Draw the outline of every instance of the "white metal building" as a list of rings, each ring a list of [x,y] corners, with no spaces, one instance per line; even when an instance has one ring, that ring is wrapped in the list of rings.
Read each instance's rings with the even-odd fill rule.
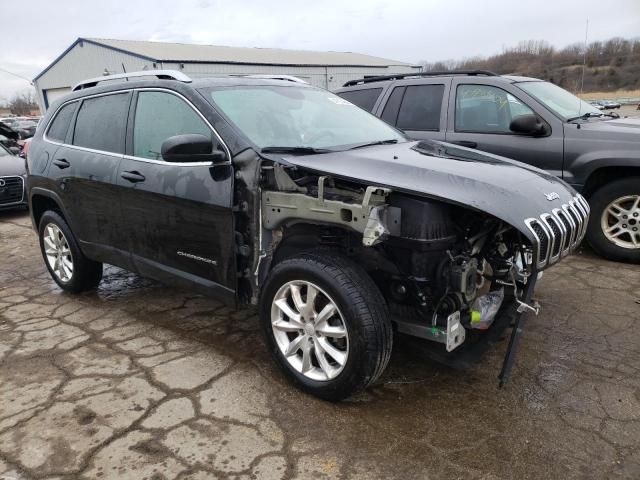
[[[329,89],[337,88],[348,80],[366,77],[419,71],[421,66],[362,54],[347,52],[324,52],[263,48],[250,48],[138,41],[86,38],[79,38],[34,79],[40,105],[44,111],[59,97],[69,92],[74,85],[82,80],[107,74],[156,69],[180,70],[192,78],[222,75],[266,74],[294,75],[313,85]]]

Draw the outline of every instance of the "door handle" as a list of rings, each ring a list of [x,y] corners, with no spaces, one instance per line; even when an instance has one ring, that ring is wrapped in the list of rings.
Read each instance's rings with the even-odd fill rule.
[[[123,171],[120,176],[124,179],[125,179],[133,183],[136,183],[141,182],[145,180],[145,176],[136,171]]]
[[[64,169],[70,167],[70,163],[65,159],[64,158],[54,159],[53,164],[55,165],[61,169]]]
[[[477,148],[477,142],[471,141],[462,140],[460,141],[456,141],[452,143],[454,143],[464,147],[471,148]]]

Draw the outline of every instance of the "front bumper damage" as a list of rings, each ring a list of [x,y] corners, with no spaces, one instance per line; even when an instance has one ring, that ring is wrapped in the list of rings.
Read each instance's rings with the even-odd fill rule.
[[[487,330],[481,331],[465,330],[459,323],[459,315],[455,318],[455,313],[449,316],[447,330],[430,327],[409,322],[397,316],[392,319],[398,327],[398,332],[410,335],[411,342],[420,339],[427,339],[432,341],[426,342],[420,341],[420,350],[433,360],[456,369],[468,369],[475,366],[488,349],[504,340],[505,331],[512,326],[509,342],[498,378],[500,387],[508,381],[517,353],[528,315],[532,314],[536,315],[539,307],[531,306],[534,302],[533,295],[538,278],[537,273],[531,275],[521,291],[519,299],[511,292],[507,293],[491,327]],[[460,326],[453,329],[457,323]],[[460,329],[463,333],[460,338]]]

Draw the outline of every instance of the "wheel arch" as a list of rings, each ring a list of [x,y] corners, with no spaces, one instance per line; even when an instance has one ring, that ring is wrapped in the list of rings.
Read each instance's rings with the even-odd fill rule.
[[[596,169],[589,174],[582,189],[582,195],[587,199],[601,187],[614,181],[635,176],[640,176],[640,165],[636,166],[620,165],[608,165]]]
[[[266,278],[273,268],[282,261],[302,253],[323,251],[336,253],[354,259],[375,280],[371,273],[375,270],[398,273],[396,265],[391,262],[377,247],[365,247],[362,243],[362,235],[345,227],[334,224],[321,224],[302,221],[290,223],[272,232],[271,252],[260,267],[258,289],[262,290]]]
[[[70,220],[61,200],[55,193],[45,189],[37,188],[33,188],[30,192],[29,200],[32,223],[35,229],[37,230],[42,216],[46,211],[51,210],[58,212],[68,224]]]

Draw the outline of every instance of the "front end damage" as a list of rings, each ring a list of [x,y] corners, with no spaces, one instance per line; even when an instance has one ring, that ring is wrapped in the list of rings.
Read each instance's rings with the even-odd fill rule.
[[[432,358],[456,367],[472,366],[486,349],[501,338],[506,328],[513,326],[510,342],[500,376],[501,384],[508,378],[524,322],[523,312],[538,313],[539,306],[532,298],[534,287],[541,270],[573,250],[582,238],[588,217],[588,207],[580,195],[573,198],[570,207],[534,218],[523,218],[520,225],[512,225],[488,213],[448,201],[400,191],[388,186],[382,186],[315,173],[278,161],[262,160],[260,168],[257,193],[254,197],[259,221],[253,239],[255,253],[247,298],[256,303],[261,283],[273,263],[296,252],[321,248],[337,249],[353,258],[368,271],[386,299],[397,332],[428,341],[423,346]]]

